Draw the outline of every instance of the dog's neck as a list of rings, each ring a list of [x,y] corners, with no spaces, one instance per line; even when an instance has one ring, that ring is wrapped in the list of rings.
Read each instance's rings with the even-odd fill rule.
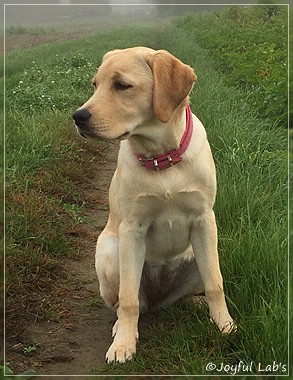
[[[163,123],[156,119],[154,119],[142,126],[137,127],[134,134],[131,135],[128,139],[133,151],[146,157],[146,158],[161,154],[179,148],[181,139],[184,133],[186,126],[185,105],[179,109],[175,110],[171,118],[167,123]]]

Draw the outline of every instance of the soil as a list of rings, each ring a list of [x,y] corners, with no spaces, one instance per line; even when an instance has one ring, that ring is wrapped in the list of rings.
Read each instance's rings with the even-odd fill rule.
[[[104,156],[99,158],[93,180],[89,183],[84,183],[82,190],[85,196],[85,200],[91,207],[86,209],[83,219],[88,221],[79,226],[73,233],[82,236],[84,240],[81,252],[75,259],[65,259],[63,263],[64,273],[60,282],[54,292],[54,296],[59,300],[55,303],[60,304],[58,318],[52,317],[48,320],[36,321],[28,325],[22,333],[14,337],[6,337],[6,362],[16,375],[31,370],[35,371],[39,375],[67,375],[67,379],[71,378],[70,375],[92,375],[94,369],[104,364],[105,354],[111,342],[111,329],[116,317],[115,313],[104,305],[99,295],[98,282],[94,265],[94,257],[96,240],[106,223],[108,215],[108,190],[111,178],[115,169],[118,149],[118,144],[113,144]],[[93,199],[98,200],[93,204]]]
[[[78,31],[76,29],[69,31],[63,30],[65,31],[60,30],[58,33],[54,32],[41,32],[33,34],[29,32],[25,32],[22,34],[6,34],[5,39],[5,52],[6,54],[11,51],[28,48],[34,48],[40,45],[49,43],[58,42],[79,38],[85,36],[94,31],[94,26],[81,26]],[[0,54],[3,55],[4,53],[4,38],[0,38]]]

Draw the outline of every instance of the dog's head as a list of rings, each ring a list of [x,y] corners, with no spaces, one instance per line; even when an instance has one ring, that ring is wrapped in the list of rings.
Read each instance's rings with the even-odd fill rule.
[[[80,134],[84,137],[96,137],[108,139],[125,139],[141,126],[158,121],[168,123],[177,108],[186,104],[188,96],[196,79],[196,75],[191,67],[185,64],[166,51],[162,50],[157,51],[143,47],[136,47],[127,49],[111,51],[105,54],[102,63],[92,81],[94,92],[90,99],[72,115]]]

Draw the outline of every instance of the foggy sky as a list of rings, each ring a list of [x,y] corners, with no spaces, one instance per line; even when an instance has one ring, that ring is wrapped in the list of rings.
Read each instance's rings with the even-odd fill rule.
[[[5,22],[6,26],[19,25],[31,26],[53,22],[61,23],[65,18],[69,20],[82,19],[82,12],[86,13],[90,13],[90,7],[96,6],[94,16],[99,13],[98,6],[107,3],[112,7],[112,13],[121,12],[123,15],[136,9],[141,10],[155,8],[151,5],[156,5],[154,1],[140,0],[102,0],[98,1],[90,0],[26,0],[28,4],[41,4],[39,5],[26,5],[24,1],[18,0],[2,0],[2,26],[4,19],[4,3],[6,4],[5,9]],[[169,4],[174,3],[174,5],[169,5],[163,6],[170,11],[175,5],[181,7],[181,5],[178,5],[179,0],[158,0],[157,4]],[[200,5],[206,6],[202,8],[207,8],[207,4],[211,3],[211,0],[206,0],[195,4],[193,9],[197,11],[201,9]],[[236,4],[237,0],[232,0],[218,1],[212,0],[213,4],[219,4],[223,3],[228,4]],[[193,4],[195,0],[184,0],[184,4]],[[255,1],[249,0],[244,0],[245,3],[255,3]],[[101,16],[104,14],[101,9]],[[147,6],[142,7],[142,3]],[[91,5],[83,5],[85,4],[93,4]],[[162,5],[159,9],[162,10]],[[43,5],[45,4],[52,4],[50,5]]]

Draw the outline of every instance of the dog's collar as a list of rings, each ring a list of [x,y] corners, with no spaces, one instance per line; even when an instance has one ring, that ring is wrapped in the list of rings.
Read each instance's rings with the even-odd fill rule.
[[[189,105],[187,105],[186,110],[186,128],[181,140],[179,148],[154,157],[148,158],[140,154],[135,152],[135,155],[143,166],[148,169],[160,171],[161,170],[167,169],[181,162],[183,158],[182,156],[187,149],[189,145],[192,136],[193,130],[193,123],[191,110]]]

